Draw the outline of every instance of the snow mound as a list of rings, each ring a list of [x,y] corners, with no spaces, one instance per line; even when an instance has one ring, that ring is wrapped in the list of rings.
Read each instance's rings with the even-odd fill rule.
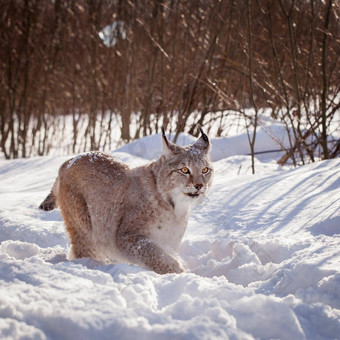
[[[51,188],[59,166],[68,158],[38,158],[0,162],[0,339],[131,339],[326,339],[336,339],[340,333],[340,255],[339,248],[340,192],[339,159],[316,163],[290,170],[280,168],[274,163],[257,161],[258,172],[255,176],[249,175],[249,156],[235,155],[215,162],[215,182],[207,200],[193,209],[180,251],[180,255],[188,272],[181,274],[161,275],[127,264],[104,265],[90,259],[67,260],[69,243],[59,211],[43,212],[37,208]],[[112,154],[132,165],[145,164],[146,155],[138,158],[126,148]],[[146,144],[150,149],[158,136],[150,139]]]
[[[281,147],[290,148],[285,127],[279,124],[272,124],[271,127],[262,127],[258,128],[256,138],[255,153],[272,151],[275,153],[270,153],[270,157],[281,154]],[[212,147],[210,156],[212,161],[217,161],[231,156],[240,155],[250,155],[250,149],[247,133],[243,133],[239,135],[228,137],[210,138]],[[153,160],[159,157],[161,153],[161,134],[154,134],[156,135],[147,136],[127,144],[126,144],[115,151],[124,153],[148,160]],[[180,133],[178,138],[176,144],[183,146],[192,144],[198,139],[186,133]],[[174,134],[168,134],[167,137],[171,142],[174,138]],[[265,155],[262,158],[266,160],[269,157]]]

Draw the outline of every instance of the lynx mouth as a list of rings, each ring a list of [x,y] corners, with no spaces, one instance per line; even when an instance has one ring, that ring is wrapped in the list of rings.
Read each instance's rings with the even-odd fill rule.
[[[200,196],[200,193],[196,192],[197,193],[188,193],[186,194],[190,197],[196,197]]]

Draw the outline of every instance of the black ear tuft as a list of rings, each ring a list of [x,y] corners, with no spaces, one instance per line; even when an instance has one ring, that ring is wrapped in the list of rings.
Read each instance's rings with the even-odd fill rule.
[[[161,131],[162,129],[162,137],[163,141],[168,148],[169,148],[169,142],[165,134],[165,130],[163,126],[162,125]]]
[[[200,131],[202,135],[201,137],[202,137],[204,141],[209,142],[209,138],[208,137],[204,132],[200,125],[198,125]]]

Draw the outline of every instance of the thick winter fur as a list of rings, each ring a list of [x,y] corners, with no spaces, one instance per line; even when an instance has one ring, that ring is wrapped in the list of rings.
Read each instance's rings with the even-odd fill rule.
[[[98,152],[91,152],[76,156],[63,164],[51,192],[39,207],[44,210],[51,210],[59,206],[69,234],[71,243],[71,258],[89,257],[102,261],[123,261],[137,264],[161,274],[168,273],[179,273],[184,270],[174,256],[186,229],[188,218],[192,204],[202,199],[206,194],[213,178],[213,170],[209,158],[210,141],[202,130],[202,135],[195,144],[185,147],[178,146],[168,141],[163,131],[163,147],[162,154],[158,160],[148,165],[132,169],[108,155]]]

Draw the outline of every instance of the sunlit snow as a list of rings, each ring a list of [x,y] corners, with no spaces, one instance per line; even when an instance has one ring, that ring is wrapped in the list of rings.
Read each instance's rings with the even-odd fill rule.
[[[99,36],[100,38],[107,47],[111,47],[116,45],[118,41],[118,36],[122,39],[126,39],[126,30],[124,26],[124,22],[122,21],[115,21],[111,24],[106,26],[99,32]]]
[[[184,274],[159,275],[135,266],[125,264],[105,265],[89,259],[67,260],[69,243],[59,211],[45,212],[37,208],[49,192],[59,167],[68,157],[49,157],[0,161],[0,339],[246,339],[337,339],[340,331],[340,159],[318,162],[293,169],[279,167],[274,161],[256,161],[257,175],[250,175],[250,157],[233,152],[228,158],[213,146],[215,173],[214,184],[205,202],[193,209],[180,251],[180,255],[187,270]],[[161,144],[160,135],[145,138],[112,154],[133,166],[144,164],[156,157]],[[228,140],[221,140],[222,149],[227,153]],[[191,143],[189,138],[182,144]]]

